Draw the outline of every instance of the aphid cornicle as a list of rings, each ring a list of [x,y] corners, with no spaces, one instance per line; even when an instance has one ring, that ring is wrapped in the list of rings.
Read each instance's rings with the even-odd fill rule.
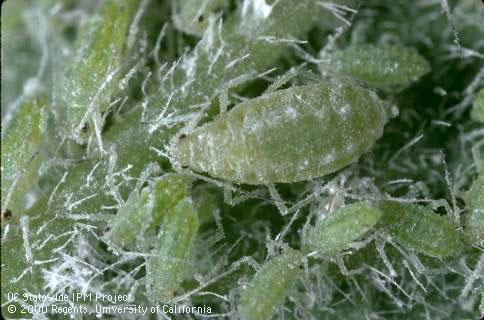
[[[174,139],[170,149],[175,166],[182,167],[188,166],[196,172],[205,172],[214,177],[239,183],[254,184],[297,182],[322,176],[336,171],[355,161],[372,146],[381,135],[390,114],[389,106],[378,98],[374,92],[358,86],[349,84],[320,83],[312,85],[298,86],[264,95],[241,103],[229,111],[189,133],[182,139]]]

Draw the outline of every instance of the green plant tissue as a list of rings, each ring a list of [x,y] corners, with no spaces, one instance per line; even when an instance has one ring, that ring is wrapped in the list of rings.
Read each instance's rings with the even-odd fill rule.
[[[475,0],[384,1],[380,0],[5,0],[1,7],[1,316],[6,319],[298,319],[332,320],[477,319],[484,317],[484,223],[483,219],[484,135],[484,2]]]

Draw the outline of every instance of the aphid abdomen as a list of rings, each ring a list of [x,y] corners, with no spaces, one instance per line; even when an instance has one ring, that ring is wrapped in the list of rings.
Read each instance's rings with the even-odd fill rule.
[[[251,184],[278,183],[287,183],[311,179],[334,172],[355,161],[374,144],[381,135],[388,116],[385,104],[371,91],[354,85],[324,83],[313,85],[294,87],[244,102],[210,122],[195,130],[184,138],[176,141],[172,148],[172,153],[178,165],[187,166],[198,172],[206,172],[212,176],[235,182]]]
[[[460,235],[453,224],[446,218],[435,213],[429,208],[406,203],[401,203],[393,201],[382,201],[379,206],[383,213],[382,224],[389,226],[389,233],[399,243],[409,249],[429,256],[438,258],[455,255],[463,249],[463,244],[460,238]]]

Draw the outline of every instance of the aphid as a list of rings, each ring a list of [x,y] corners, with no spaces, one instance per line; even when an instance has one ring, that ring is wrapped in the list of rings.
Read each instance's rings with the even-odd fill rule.
[[[101,113],[107,110],[109,106],[109,100],[113,93],[118,90],[119,70],[126,51],[125,46],[129,26],[132,18],[136,11],[139,0],[118,1],[114,0],[107,0],[100,2],[97,15],[88,21],[86,25],[81,29],[77,44],[77,52],[67,64],[58,87],[59,94],[63,101],[62,109],[67,126],[67,135],[79,142],[84,142],[90,134],[91,129],[95,127],[89,115]]]
[[[405,47],[396,45],[390,46],[379,46],[368,44],[351,46],[345,49],[321,54],[322,63],[320,64],[320,68],[323,74],[327,74],[341,76],[348,76],[362,81],[376,88],[385,89],[396,87],[404,87],[415,81],[430,71],[429,63],[413,48]]]
[[[12,212],[22,212],[25,208],[25,200],[26,194],[37,186],[38,176],[38,170],[40,166],[41,160],[38,154],[41,142],[41,129],[40,125],[41,113],[41,108],[45,106],[47,100],[43,97],[27,97],[12,114],[12,118],[4,128],[2,123],[1,154],[1,204],[2,212],[8,208]]]
[[[255,184],[295,182],[319,177],[336,171],[355,161],[372,146],[381,135],[390,113],[386,104],[371,91],[357,86],[345,84],[321,83],[312,85],[294,87],[269,94],[241,103],[229,111],[189,133],[184,139],[173,139],[171,150],[175,166],[181,167],[188,166],[196,172],[205,172],[214,177],[240,183]]]
[[[152,256],[148,258],[146,263],[147,273],[147,288],[155,301],[168,302],[173,296],[181,283],[187,275],[190,269],[190,258],[195,238],[198,232],[199,224],[197,213],[194,208],[191,198],[187,197],[180,202],[166,214],[157,240],[156,247],[152,252]]]
[[[445,217],[438,215],[428,208],[411,204],[392,201],[381,201],[379,207],[383,212],[382,225],[389,226],[388,232],[395,238],[397,242],[411,250],[433,257],[442,257],[454,255],[462,250],[463,246],[459,233],[451,222]]]
[[[241,295],[238,308],[239,313],[242,320],[262,320],[269,319],[278,305],[282,304],[294,285],[302,271],[299,267],[303,261],[304,257],[301,252],[291,249],[287,249],[280,255],[275,257],[264,265],[257,273]]]
[[[158,180],[150,187],[146,187],[139,193],[133,193],[108,225],[109,230],[106,234],[106,238],[109,243],[119,248],[127,247],[131,247],[135,244],[138,237],[142,239],[145,231],[150,227],[155,227],[161,224],[165,215],[183,199],[189,194],[190,185],[186,177],[176,174],[167,174]]]
[[[319,255],[334,255],[344,249],[347,245],[361,237],[373,228],[382,216],[382,212],[377,207],[365,202],[358,202],[338,209],[334,214],[317,223],[309,232],[305,241],[305,249],[308,251],[317,251]]]
[[[105,237],[110,244],[119,248],[130,247],[134,245],[135,241],[138,236],[142,237],[144,232],[152,221],[152,215],[154,204],[154,198],[150,196],[150,192],[149,188],[145,188],[138,194],[132,194],[128,199],[123,207],[119,209],[116,215],[109,223]]]
[[[200,35],[204,32],[208,25],[209,16],[218,9],[220,9],[224,4],[224,0],[182,0],[177,3],[179,7],[176,14],[173,16],[173,20],[177,28],[190,34]]]
[[[478,243],[480,246],[484,245],[484,172],[480,172],[477,178],[473,183],[465,198],[466,202],[466,207],[468,211],[468,215],[466,220],[466,235],[470,238],[472,242]]]
[[[474,120],[479,122],[484,123],[484,88],[482,88],[477,94],[477,95],[474,102],[473,109],[471,115]]]

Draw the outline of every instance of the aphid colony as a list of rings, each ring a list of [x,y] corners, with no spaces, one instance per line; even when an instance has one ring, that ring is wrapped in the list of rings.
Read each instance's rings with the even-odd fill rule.
[[[238,183],[259,184],[308,180],[336,171],[355,161],[374,144],[382,134],[384,126],[392,115],[391,106],[383,101],[372,91],[351,83],[347,84],[328,82],[276,91],[242,103],[193,131],[174,138],[171,151],[176,166],[206,173],[214,177]],[[456,254],[462,249],[462,242],[452,223],[423,207],[389,201],[377,203],[359,202],[342,207],[330,216],[320,221],[309,230],[303,242],[302,251],[286,248],[281,254],[270,259],[256,274],[252,281],[242,290],[238,309],[242,319],[267,319],[290,292],[298,278],[307,255],[323,257],[337,255],[355,241],[376,228],[386,230],[396,241],[410,250],[434,257],[443,257]],[[147,285],[156,299],[169,301],[179,284],[183,281],[187,268],[182,267],[187,261],[198,226],[198,218],[189,198],[175,197],[180,202],[170,208],[154,209],[164,196],[156,197],[157,184],[163,183],[166,190],[185,189],[179,194],[187,194],[186,183],[182,178],[168,175],[159,180],[149,195],[144,191],[135,195],[136,201],[129,201],[113,221],[109,236],[112,242],[122,247],[134,242],[134,237],[147,228],[154,218],[164,211],[161,221],[160,246],[147,261]],[[422,63],[412,76],[403,66],[406,76],[395,76],[394,85],[403,85],[418,78],[427,68],[426,62],[409,49],[406,60]],[[384,56],[383,65],[389,64],[389,59],[398,59],[393,47],[387,52],[383,49],[370,47],[369,50]],[[389,71],[386,67],[372,72],[373,79],[361,79],[376,85],[374,78],[385,77]],[[130,220],[131,230],[120,227]],[[174,180],[169,185],[163,182],[167,179]],[[352,73],[351,68],[344,72]]]
[[[424,207],[390,201],[383,201],[378,203],[358,202],[340,208],[332,215],[315,224],[307,233],[301,251],[285,248],[280,255],[274,257],[261,267],[251,282],[242,290],[238,309],[242,319],[268,319],[291,291],[302,271],[302,265],[309,256],[325,257],[337,255],[352,243],[375,229],[381,229],[391,234],[398,243],[410,250],[438,258],[457,254],[464,247],[459,234],[447,219],[436,214]],[[167,174],[139,193],[134,193],[121,211],[110,223],[106,235],[107,241],[117,250],[146,245],[138,237],[156,226],[160,229],[157,242],[146,260],[147,276],[147,290],[155,301],[167,302],[174,297],[177,289],[190,273],[192,250],[199,225],[199,219],[189,193],[190,182],[184,176],[176,174]]]
[[[173,168],[179,172],[162,175],[133,191],[108,224],[103,238],[113,252],[120,253],[124,250],[139,250],[145,254],[146,270],[146,292],[154,302],[170,302],[191,273],[193,251],[202,219],[188,169],[234,184],[264,185],[312,180],[335,172],[355,162],[373,146],[383,134],[385,125],[398,113],[397,109],[377,94],[375,89],[385,91],[404,88],[430,71],[429,64],[415,49],[399,46],[354,45],[341,50],[321,51],[319,68],[323,77],[320,82],[273,91],[245,101],[191,131],[183,130],[173,137],[169,147],[169,155]],[[302,235],[300,248],[296,249],[285,246],[278,255],[270,256],[247,284],[239,288],[237,312],[242,319],[269,319],[291,292],[303,272],[306,263],[337,256],[349,249],[352,243],[373,232],[381,232],[392,237],[396,243],[410,251],[440,259],[458,254],[464,247],[464,241],[482,246],[484,239],[483,169],[466,195],[465,239],[461,238],[454,223],[426,207],[389,200],[356,201],[341,207],[309,227]],[[113,22],[101,26],[96,23],[87,26],[80,35],[87,40],[66,69],[62,96],[70,107],[62,117],[69,137],[84,144],[88,135],[102,127],[102,115],[109,110],[109,97],[120,88],[115,86],[123,57],[131,48],[125,44],[129,25],[135,13],[134,0],[122,5],[110,0],[104,4],[101,19]],[[7,149],[2,154],[2,194],[7,194],[15,186],[19,192],[38,170],[36,142],[40,133],[42,102],[35,100],[27,103],[19,109],[17,120],[6,134]],[[190,34],[200,35],[207,27],[216,9],[222,7],[223,1],[215,0],[203,1],[181,1],[174,19],[179,28]],[[472,116],[477,121],[484,122],[484,89],[476,97]],[[33,145],[24,145],[20,149],[8,139],[14,136],[28,136]],[[108,40],[112,38],[110,50],[100,51],[94,49]],[[213,199],[201,196],[207,206],[213,205]],[[11,198],[2,197],[2,210]],[[145,235],[156,242],[146,244]],[[99,64],[105,69],[94,72]],[[3,154],[14,154],[10,159]],[[88,74],[85,79],[78,74]],[[107,82],[104,74],[110,74]],[[19,168],[25,168],[19,176]]]

